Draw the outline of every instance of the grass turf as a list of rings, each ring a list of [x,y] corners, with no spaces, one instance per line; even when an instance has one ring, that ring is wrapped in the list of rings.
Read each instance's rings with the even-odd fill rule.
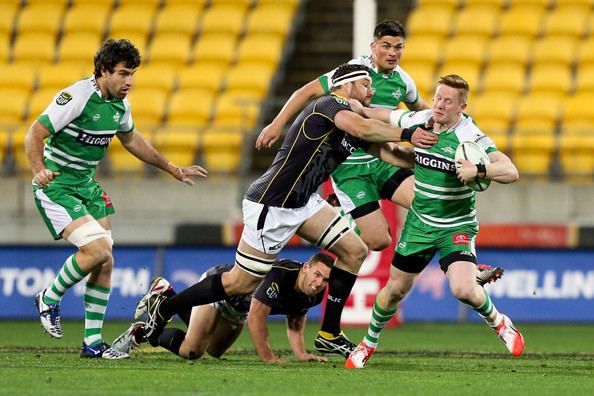
[[[341,395],[389,394],[398,395],[562,395],[590,394],[594,393],[594,325],[530,324],[520,326],[525,336],[527,345],[525,355],[519,359],[511,357],[501,342],[483,324],[433,324],[407,323],[397,329],[386,329],[382,335],[379,349],[364,370],[347,370],[343,368],[344,359],[337,355],[331,355],[325,364],[296,362],[290,351],[283,322],[271,322],[270,327],[271,343],[277,352],[290,360],[287,365],[261,364],[253,352],[247,330],[222,359],[206,358],[189,362],[160,349],[144,348],[134,354],[131,359],[116,361],[79,359],[78,354],[82,331],[82,322],[64,322],[65,338],[55,341],[42,332],[37,322],[2,321],[0,325],[0,394],[21,395],[270,395]],[[113,322],[107,324],[104,333],[109,342],[129,325]],[[358,341],[364,334],[365,328],[345,328],[346,332],[353,341]],[[318,326],[310,322],[306,331],[306,343],[310,346]]]

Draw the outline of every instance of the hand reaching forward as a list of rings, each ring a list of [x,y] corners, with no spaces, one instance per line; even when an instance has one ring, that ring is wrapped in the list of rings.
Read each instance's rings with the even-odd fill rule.
[[[175,178],[190,186],[194,186],[195,184],[194,180],[191,179],[191,177],[197,177],[206,178],[208,174],[207,170],[198,165],[194,165],[187,167],[181,167],[171,164],[173,168],[173,172],[170,172]]]
[[[259,150],[263,148],[271,148],[274,143],[280,138],[282,127],[278,127],[272,123],[271,123],[262,130],[258,137],[256,141],[255,147]]]

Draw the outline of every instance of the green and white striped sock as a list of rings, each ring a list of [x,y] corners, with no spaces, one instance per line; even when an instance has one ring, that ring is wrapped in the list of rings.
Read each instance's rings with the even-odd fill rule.
[[[367,347],[372,348],[376,348],[377,346],[380,333],[385,326],[392,318],[397,312],[397,308],[390,309],[386,310],[379,307],[376,299],[373,307],[371,320],[368,329],[367,333],[363,340],[363,342]]]
[[[67,258],[63,266],[49,288],[47,288],[43,298],[44,304],[59,304],[63,296],[67,290],[86,277],[87,274],[78,266],[75,258],[75,254],[74,254]]]
[[[489,326],[495,329],[497,328],[503,319],[503,317],[492,302],[486,290],[483,289],[485,296],[485,302],[479,307],[472,307],[485,321]]]
[[[110,293],[110,288],[107,288],[88,282],[86,284],[84,297],[85,315],[84,344],[91,346],[98,345],[102,340],[102,336],[101,334],[106,311]]]

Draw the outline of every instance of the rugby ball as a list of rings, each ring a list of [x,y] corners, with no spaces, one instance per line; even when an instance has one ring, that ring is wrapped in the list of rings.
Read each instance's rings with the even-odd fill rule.
[[[477,143],[470,141],[464,141],[457,148],[455,153],[456,169],[461,165],[456,162],[460,159],[464,159],[469,161],[474,164],[490,164],[490,160],[487,154]],[[469,181],[466,185],[473,190],[479,192],[484,191],[489,187],[491,180],[487,178],[481,179],[477,177],[472,181]]]

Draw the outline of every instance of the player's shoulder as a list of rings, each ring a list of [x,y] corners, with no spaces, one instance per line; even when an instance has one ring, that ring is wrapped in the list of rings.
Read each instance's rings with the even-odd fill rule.
[[[486,135],[481,130],[476,124],[472,118],[472,117],[467,114],[463,114],[461,119],[456,129],[456,133],[461,141],[476,140],[477,138]]]
[[[371,57],[368,55],[363,55],[352,59],[347,63],[351,64],[362,65],[367,67],[371,69],[373,68],[373,63]]]
[[[86,78],[75,82],[69,86],[59,91],[56,95],[54,99],[58,105],[65,105],[71,102],[75,103],[86,102],[95,90],[95,86],[93,84],[92,78]]]
[[[414,111],[402,109],[399,109],[394,111],[393,117],[397,123],[392,123],[401,127],[409,127],[413,125],[417,125],[426,123],[430,119],[432,115],[432,111],[429,109],[417,111]]]

